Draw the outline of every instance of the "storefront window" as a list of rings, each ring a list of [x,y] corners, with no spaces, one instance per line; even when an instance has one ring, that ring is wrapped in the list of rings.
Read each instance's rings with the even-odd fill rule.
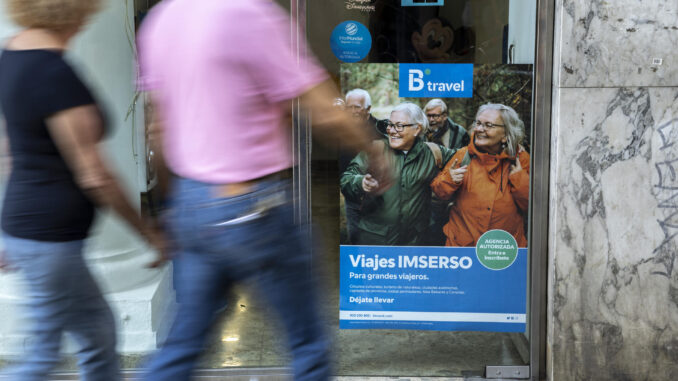
[[[343,375],[432,376],[484,375],[485,367],[527,365],[527,324],[529,169],[531,145],[536,2],[519,1],[466,1],[344,0],[329,4],[307,3],[307,29],[312,48],[333,75],[342,92],[346,110],[366,129],[396,168],[392,174],[372,173],[369,158],[342,150],[342,145],[313,149],[312,161],[313,221],[322,227],[326,244],[318,254],[318,268],[325,267],[333,304],[326,307],[338,324],[334,327],[337,340],[337,373]],[[379,181],[390,181],[394,184],[387,190],[380,189]]]
[[[315,142],[303,126],[314,117],[295,113],[294,145],[299,167],[295,174],[299,196],[299,217],[311,219],[314,262],[307,275],[318,280],[323,314],[334,343],[334,374],[350,376],[484,376],[486,366],[529,366],[528,231],[529,190],[534,108],[536,0],[278,0],[306,32],[310,48],[329,72],[343,96],[336,103],[365,128],[392,167],[388,172],[374,167],[366,154],[344,151],[346,141],[326,146]],[[154,177],[149,165],[152,155],[145,144],[143,96],[135,92],[133,31],[158,0],[129,0],[108,8],[97,22],[97,36],[107,35],[109,54],[129,63],[113,74],[105,74],[106,63],[92,43],[82,49],[99,70],[96,77],[110,88],[99,89],[115,103],[114,118],[129,134],[117,136],[116,147],[124,147],[126,161],[120,166],[133,194],[140,194],[142,211],[152,213]],[[244,284],[224,296],[224,303],[200,366],[207,369],[283,367],[290,361],[273,312],[263,297]],[[155,276],[137,277],[107,294],[117,308],[123,368],[142,368],[147,354],[161,341],[171,320],[171,270]],[[0,330],[0,368],[18,340],[12,325]],[[113,258],[128,258],[117,249],[130,237],[107,232],[101,244]],[[0,306],[10,305],[13,290],[6,286],[8,277],[0,278]],[[114,283],[109,256],[98,258],[105,283]],[[0,38],[14,31],[7,21],[0,20]],[[111,96],[112,82],[130,85]],[[69,355],[61,370],[73,371],[76,367]],[[130,299],[131,292],[147,292],[142,299]]]

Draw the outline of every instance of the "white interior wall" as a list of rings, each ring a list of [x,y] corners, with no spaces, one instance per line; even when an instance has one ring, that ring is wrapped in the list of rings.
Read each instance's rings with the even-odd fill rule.
[[[66,56],[93,92],[107,116],[110,132],[103,146],[110,166],[120,181],[133,206],[140,207],[140,190],[145,190],[145,174],[144,161],[137,154],[144,145],[138,129],[143,127],[144,114],[142,103],[137,108],[134,117],[127,117],[128,111],[135,97],[135,71],[133,0],[108,0],[102,10],[73,42],[71,51]],[[124,352],[144,352],[154,348],[163,335],[168,322],[164,317],[174,298],[171,286],[171,273],[167,269],[149,270],[143,267],[154,258],[154,253],[125,223],[109,212],[99,212],[86,247],[85,255],[103,290],[111,302],[118,321],[120,350]],[[22,353],[21,323],[16,307],[21,301],[17,274],[0,274],[0,354]],[[7,20],[5,10],[0,7],[0,39],[4,40],[19,30]]]
[[[508,44],[509,48],[513,47],[511,50],[512,61],[509,63],[518,64],[533,64],[535,55],[536,27],[536,18],[537,6],[535,0],[510,0],[509,5],[509,27]]]

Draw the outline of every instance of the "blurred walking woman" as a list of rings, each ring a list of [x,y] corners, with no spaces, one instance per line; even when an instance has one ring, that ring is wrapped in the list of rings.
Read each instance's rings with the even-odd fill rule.
[[[119,371],[115,349],[116,337],[113,315],[86,266],[82,254],[83,244],[93,219],[95,206],[111,207],[157,248],[163,247],[161,236],[143,223],[129,203],[98,152],[97,144],[104,134],[104,122],[100,111],[90,92],[62,57],[68,43],[100,6],[99,0],[6,0],[7,10],[14,22],[25,28],[8,41],[0,57],[0,105],[5,118],[12,162],[12,168],[2,209],[2,226],[7,266],[20,270],[25,280],[31,339],[22,363],[10,371],[12,380],[30,381],[45,380],[58,361],[62,332],[70,332],[80,348],[77,354],[82,380],[117,380]]]
[[[513,108],[499,104],[484,104],[477,112],[469,145],[457,152],[431,184],[434,193],[442,199],[449,200],[454,196],[455,201],[450,211],[450,220],[442,229],[447,237],[446,246],[474,246],[480,236],[488,230],[501,229],[513,234],[520,248],[527,246],[524,228],[524,216],[527,211],[529,199],[529,154],[519,147],[524,137],[524,125]]]

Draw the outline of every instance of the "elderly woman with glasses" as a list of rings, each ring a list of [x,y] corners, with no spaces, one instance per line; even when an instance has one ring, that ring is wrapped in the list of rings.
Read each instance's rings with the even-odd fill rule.
[[[524,229],[524,216],[527,211],[529,198],[529,154],[522,149],[520,145],[525,135],[523,123],[513,108],[499,104],[484,104],[477,112],[469,145],[459,150],[431,184],[434,193],[442,199],[450,200],[454,195],[454,202],[449,215],[449,222],[442,228],[447,238],[445,246],[474,246],[480,236],[488,230],[501,229],[513,235],[521,248],[527,245]]]
[[[423,135],[428,126],[426,116],[418,106],[412,103],[403,103],[393,109],[387,125],[387,139],[374,142],[390,160],[394,169],[393,182],[389,188],[384,190],[378,179],[371,172],[365,153],[361,153],[352,160],[347,169],[342,175],[340,183],[342,193],[349,200],[360,204],[360,216],[353,244],[364,245],[421,245],[426,241],[425,233],[429,223],[431,204],[431,190],[429,184],[439,172],[441,167],[451,158],[455,151],[438,145],[432,146],[424,142]]]

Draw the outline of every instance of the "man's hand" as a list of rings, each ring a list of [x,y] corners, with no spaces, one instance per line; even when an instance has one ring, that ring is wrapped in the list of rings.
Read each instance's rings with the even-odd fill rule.
[[[4,250],[0,250],[0,271],[5,272],[9,272],[14,270],[10,265],[6,258],[6,253]]]
[[[162,266],[167,261],[171,258],[170,253],[169,255],[170,249],[168,243],[164,235],[164,233],[153,225],[144,231],[144,236],[148,242],[157,252],[155,260],[151,262],[146,265],[147,268],[157,268]]]
[[[390,188],[393,182],[393,168],[391,162],[387,159],[387,155],[383,151],[383,144],[377,144],[371,143],[366,151],[369,165],[368,170],[370,176],[377,181],[377,188],[371,191],[376,194],[382,194]]]
[[[452,179],[455,184],[461,184],[464,178],[467,171],[467,167],[466,165],[462,167],[458,167],[458,159],[455,159],[455,160],[449,170],[450,175]]]

